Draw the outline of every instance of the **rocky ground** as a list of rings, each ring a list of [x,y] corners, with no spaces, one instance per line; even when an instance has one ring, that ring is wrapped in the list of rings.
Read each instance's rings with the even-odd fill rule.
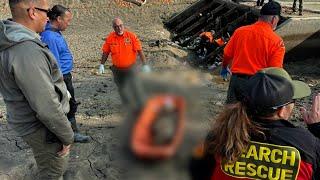
[[[149,44],[156,40],[165,39],[170,40],[170,34],[163,26],[162,22],[194,2],[196,0],[175,0],[171,2],[158,0],[149,0],[145,6],[141,7],[120,4],[113,0],[97,1],[75,1],[58,0],[54,2],[62,3],[71,7],[75,15],[75,19],[69,29],[64,33],[75,58],[74,83],[77,98],[81,103],[77,115],[81,131],[92,137],[92,142],[88,144],[76,144],[72,146],[70,165],[66,174],[65,179],[106,179],[110,180],[127,179],[188,179],[186,168],[186,157],[190,152],[190,148],[197,140],[203,136],[209,127],[210,122],[223,105],[227,87],[227,82],[221,81],[218,75],[218,70],[211,72],[203,71],[190,67],[187,62],[193,57],[189,53],[181,48],[168,45],[163,47],[150,47]],[[179,150],[179,154],[173,159],[159,164],[142,163],[131,157],[123,149],[126,145],[126,138],[128,134],[128,128],[134,117],[127,108],[121,105],[116,87],[112,80],[111,72],[109,71],[102,75],[97,75],[97,71],[101,54],[100,50],[104,39],[108,33],[112,31],[111,22],[114,17],[121,17],[128,28],[136,33],[142,41],[144,50],[149,63],[154,71],[152,75],[142,75],[144,87],[149,95],[155,92],[173,92],[185,96],[188,102],[188,118],[185,141]],[[37,176],[36,171],[36,165],[29,147],[9,129],[5,119],[6,113],[2,97],[0,96],[0,118],[0,179],[33,179]],[[303,80],[309,84],[314,93],[320,91],[320,66],[319,59],[308,59],[297,62],[287,62],[285,68],[292,74],[295,79]],[[8,17],[7,4],[3,3],[0,7],[1,11],[0,18]],[[299,106],[310,104],[311,98],[298,102]],[[293,120],[299,124],[300,115],[296,111]]]

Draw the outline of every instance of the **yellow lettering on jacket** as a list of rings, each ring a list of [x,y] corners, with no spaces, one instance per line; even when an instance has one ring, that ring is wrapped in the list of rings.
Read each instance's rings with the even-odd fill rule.
[[[255,142],[251,141],[248,147],[237,160],[236,162],[230,164],[224,161],[221,162],[221,170],[226,174],[235,177],[257,179],[282,180],[296,179],[299,171],[301,159],[299,151],[296,148],[288,146],[281,146],[270,144]]]

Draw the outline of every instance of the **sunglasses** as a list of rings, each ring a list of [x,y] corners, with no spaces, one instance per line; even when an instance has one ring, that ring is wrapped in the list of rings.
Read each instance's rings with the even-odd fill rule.
[[[50,9],[44,9],[36,7],[34,7],[34,9],[44,12],[48,15],[48,13],[52,10]],[[31,9],[29,8],[26,10],[28,11]]]
[[[295,100],[292,100],[284,104],[272,107],[271,108],[271,109],[276,110],[281,107],[285,106],[292,103],[295,103]]]
[[[113,28],[119,28],[123,27],[123,24],[119,24],[121,25],[113,25]]]

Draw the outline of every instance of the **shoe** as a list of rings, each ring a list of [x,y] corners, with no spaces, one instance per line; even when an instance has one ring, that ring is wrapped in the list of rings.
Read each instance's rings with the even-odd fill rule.
[[[89,143],[91,139],[90,136],[83,135],[79,133],[74,133],[74,142],[77,143]]]
[[[303,15],[302,12],[299,12],[299,16],[302,16]]]

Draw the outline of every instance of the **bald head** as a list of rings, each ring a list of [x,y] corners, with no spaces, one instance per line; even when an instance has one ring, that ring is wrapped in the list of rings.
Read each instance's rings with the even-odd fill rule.
[[[9,5],[11,10],[12,16],[13,21],[14,21],[25,26],[30,29],[36,32],[42,32],[48,19],[47,14],[49,11],[49,5],[48,0],[9,0]]]
[[[20,10],[25,9],[26,9],[32,5],[33,4],[39,3],[40,0],[9,0],[9,5],[12,15],[14,19],[23,17],[23,16],[27,14],[27,12],[23,11]]]
[[[112,24],[113,28],[117,35],[123,35],[124,31],[124,27],[123,22],[120,18],[115,18],[112,22]]]

